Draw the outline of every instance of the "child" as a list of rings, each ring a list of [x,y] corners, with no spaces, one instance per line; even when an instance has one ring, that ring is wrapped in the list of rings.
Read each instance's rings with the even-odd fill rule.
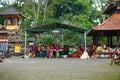
[[[59,56],[60,46],[58,44],[55,46],[56,52],[56,56],[58,59]]]

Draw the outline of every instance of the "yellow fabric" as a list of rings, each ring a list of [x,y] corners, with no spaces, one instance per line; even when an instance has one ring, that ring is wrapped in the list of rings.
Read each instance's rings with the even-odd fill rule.
[[[45,48],[46,47],[42,45],[41,47],[40,45],[40,50],[44,50]]]
[[[21,52],[21,46],[17,45],[15,47],[15,52]]]
[[[18,26],[14,25],[8,25],[7,24],[6,29],[18,29]]]

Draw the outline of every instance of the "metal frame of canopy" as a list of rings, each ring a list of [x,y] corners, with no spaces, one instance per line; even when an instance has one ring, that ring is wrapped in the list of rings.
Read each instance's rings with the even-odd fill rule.
[[[51,23],[45,24],[35,27],[29,28],[30,29],[25,29],[25,52],[24,52],[26,56],[26,49],[27,37],[27,33],[40,34],[38,33],[48,32],[52,32],[54,30],[58,29],[59,30],[60,29],[62,31],[61,29],[65,29],[76,32],[84,34],[86,34],[86,31],[88,30],[81,28],[77,27],[66,24],[55,22]],[[86,46],[86,40],[84,40],[85,44]],[[85,39],[86,39],[86,38],[85,37]]]
[[[39,34],[40,33],[52,31],[56,29],[66,29],[80,33],[85,33],[83,32],[88,30],[81,28],[74,26],[73,26],[66,24],[55,22],[51,23],[49,23],[38,26],[27,29],[25,30],[28,32],[35,34]]]

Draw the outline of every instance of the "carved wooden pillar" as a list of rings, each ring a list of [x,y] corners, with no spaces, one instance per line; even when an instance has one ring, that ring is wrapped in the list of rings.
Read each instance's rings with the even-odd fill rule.
[[[110,36],[110,46],[113,47],[112,38],[112,36]]]
[[[101,44],[103,47],[104,43],[104,33],[102,31],[101,36]]]

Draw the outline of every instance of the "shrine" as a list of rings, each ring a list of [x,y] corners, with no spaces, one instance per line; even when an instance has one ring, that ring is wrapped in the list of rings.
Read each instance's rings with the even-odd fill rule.
[[[21,21],[24,17],[22,14],[13,7],[10,7],[5,10],[1,12],[0,11],[0,16],[3,18],[4,22],[4,24],[2,25],[0,25],[0,51],[5,51],[9,50],[10,52],[14,52],[15,50],[15,46],[17,45],[18,46],[22,46],[22,40],[20,39],[21,35],[21,31],[22,32],[20,28],[20,25]]]
[[[107,39],[107,44],[105,44],[111,47],[115,47],[115,46],[118,41],[119,36],[120,38],[120,0],[111,0],[110,4],[109,5],[103,12],[103,14],[110,15],[110,17],[100,25],[92,28],[93,29],[89,32],[88,32],[87,36],[92,36],[93,38],[93,43],[95,43],[97,45],[102,44],[100,45],[104,45],[104,37],[108,38]],[[112,39],[115,38],[114,40]],[[114,45],[112,44],[115,43]]]

